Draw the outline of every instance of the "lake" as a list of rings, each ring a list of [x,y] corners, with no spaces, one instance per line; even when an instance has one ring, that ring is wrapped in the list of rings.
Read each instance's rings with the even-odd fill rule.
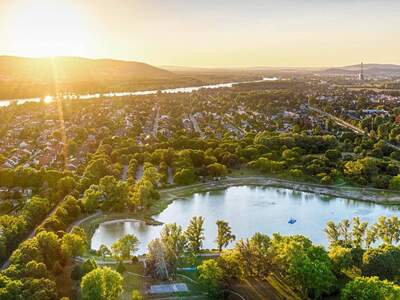
[[[395,214],[399,216],[399,206],[387,206],[366,202],[326,196],[312,193],[300,192],[282,188],[250,186],[238,186],[219,190],[194,194],[184,199],[175,200],[159,215],[153,216],[156,220],[165,223],[176,223],[186,228],[192,216],[203,216],[205,220],[205,237],[204,248],[215,248],[216,228],[215,222],[220,219],[228,222],[237,238],[248,238],[256,232],[266,233],[270,235],[276,231],[284,235],[302,234],[310,238],[315,243],[327,246],[327,240],[323,230],[326,224],[330,220],[337,222],[343,219],[350,219],[356,215],[364,221],[372,223],[381,215],[391,216]],[[98,249],[102,243],[110,247],[118,239],[126,234],[135,234],[140,241],[138,255],[146,251],[147,245],[151,240],[159,236],[162,226],[147,225],[142,222],[134,221],[113,221],[101,224],[94,233],[91,243],[92,249]],[[297,222],[293,224],[287,223],[293,217]]]

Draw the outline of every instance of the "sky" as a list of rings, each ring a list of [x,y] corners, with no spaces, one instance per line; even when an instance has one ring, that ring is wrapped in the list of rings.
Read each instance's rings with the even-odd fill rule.
[[[154,65],[216,67],[268,66],[282,67],[287,66],[304,67],[336,66],[363,63],[400,63],[400,1],[395,0],[216,0],[31,0],[0,0],[0,55],[13,55],[35,57],[67,55],[95,58],[111,58],[146,62]]]

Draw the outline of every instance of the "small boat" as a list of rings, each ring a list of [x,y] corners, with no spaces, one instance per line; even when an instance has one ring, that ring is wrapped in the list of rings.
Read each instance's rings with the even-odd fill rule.
[[[297,220],[293,218],[290,218],[288,222],[289,224],[293,224],[296,223]]]

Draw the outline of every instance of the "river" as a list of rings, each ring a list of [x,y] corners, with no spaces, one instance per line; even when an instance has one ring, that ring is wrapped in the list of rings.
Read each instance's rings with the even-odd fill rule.
[[[246,238],[257,232],[265,233],[270,235],[276,232],[286,235],[299,234],[305,235],[315,243],[327,246],[327,240],[323,230],[326,224],[330,220],[337,222],[343,219],[350,219],[356,216],[373,224],[380,215],[390,216],[394,214],[399,215],[399,206],[388,206],[371,203],[290,190],[289,189],[270,187],[238,186],[219,190],[194,194],[184,199],[175,200],[162,212],[153,218],[164,223],[176,223],[186,228],[192,216],[203,216],[205,220],[205,234],[206,238],[204,244],[205,248],[215,248],[216,228],[215,222],[220,219],[228,222],[237,238]],[[91,242],[92,249],[98,249],[102,243],[110,247],[118,239],[126,234],[135,234],[140,241],[138,254],[145,253],[148,243],[153,239],[159,236],[162,226],[147,225],[138,221],[117,221],[100,224],[93,236]],[[297,221],[293,224],[287,222],[292,218]]]
[[[237,82],[224,83],[189,87],[181,87],[168,89],[154,90],[127,92],[104,93],[82,94],[78,95],[74,94],[69,94],[62,97],[63,100],[86,100],[102,98],[122,97],[131,96],[136,96],[151,95],[159,93],[157,92],[166,93],[189,93],[197,91],[201,89],[209,89],[228,88],[232,88],[234,85],[242,83],[253,83],[267,81],[273,81],[280,80],[276,77],[267,77],[260,80]],[[0,100],[0,107],[4,107],[9,106],[12,102],[16,102],[18,106],[19,105],[30,102],[39,102],[43,99],[39,97],[35,98],[18,99],[4,100]],[[53,96],[47,96],[43,98],[44,102],[48,103],[53,101]]]

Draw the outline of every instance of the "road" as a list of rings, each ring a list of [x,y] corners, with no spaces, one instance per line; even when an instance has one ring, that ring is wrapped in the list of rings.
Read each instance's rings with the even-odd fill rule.
[[[29,239],[33,238],[35,235],[36,229],[40,227],[50,216],[54,214],[57,209],[63,202],[64,201],[60,201],[46,216],[40,224],[34,228],[31,232],[26,238],[22,240],[20,244]],[[5,269],[9,266],[10,262],[9,258],[1,265],[0,270],[4,270]]]
[[[144,165],[142,164],[140,164],[137,168],[135,176],[135,180],[138,181],[143,177],[144,169]]]
[[[123,165],[122,173],[121,175],[121,179],[122,181],[126,181],[128,176],[127,177],[128,173],[128,165]]]
[[[307,107],[312,111],[316,112],[323,116],[327,117],[334,121],[334,122],[340,126],[344,127],[351,130],[357,134],[361,135],[365,135],[369,134],[365,131],[356,126],[345,121],[329,113],[308,105]],[[384,140],[382,140],[387,146],[392,148],[393,149],[400,151],[400,147],[390,143]]]
[[[171,184],[172,186],[173,182],[173,171],[172,167],[168,166],[168,181],[167,179],[168,184]]]
[[[155,137],[157,136],[158,128],[159,124],[160,112],[160,108],[157,104],[156,113],[156,114],[153,125],[152,135]]]
[[[196,119],[192,114],[189,114],[189,118],[191,121],[194,129],[200,136],[200,137],[204,139],[205,138],[205,134],[204,133],[200,128]]]
[[[331,114],[314,107],[308,105],[308,108],[312,111],[316,112],[323,116],[330,118],[332,120],[340,126],[344,127],[351,130],[356,133],[362,135],[366,134],[365,131],[335,116]]]

